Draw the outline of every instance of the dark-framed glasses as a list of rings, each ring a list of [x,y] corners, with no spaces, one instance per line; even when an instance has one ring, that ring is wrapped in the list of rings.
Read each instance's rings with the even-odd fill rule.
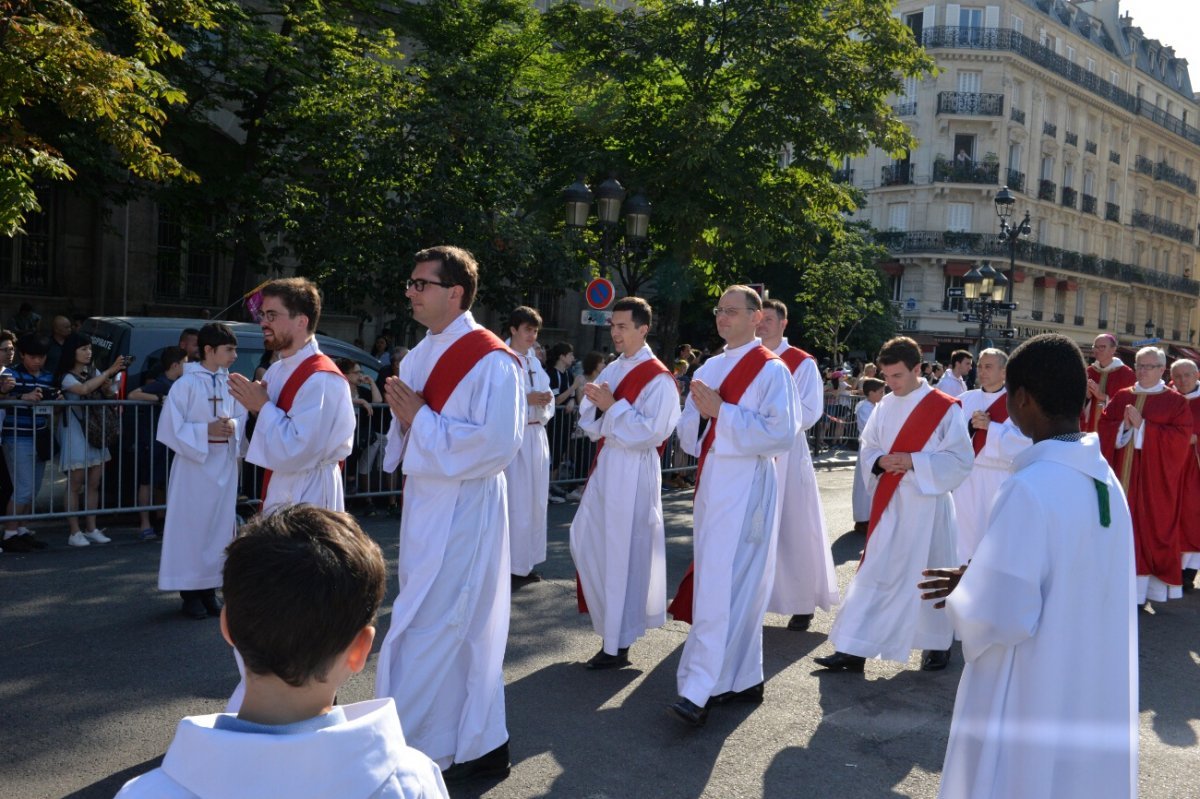
[[[418,293],[422,293],[428,285],[434,285],[445,288],[451,288],[454,284],[447,283],[435,280],[421,279],[408,279],[406,282],[406,290],[410,289],[414,290]]]

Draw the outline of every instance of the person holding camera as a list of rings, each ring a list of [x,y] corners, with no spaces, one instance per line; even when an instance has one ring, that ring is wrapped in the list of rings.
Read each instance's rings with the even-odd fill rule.
[[[52,373],[44,369],[49,342],[35,333],[26,333],[18,339],[16,347],[20,362],[10,370],[12,381],[3,383],[10,388],[2,396],[7,399],[19,399],[31,405],[11,408],[0,437],[7,469],[13,480],[13,494],[7,506],[7,515],[18,517],[29,514],[42,482],[46,462],[51,456],[51,409],[36,407],[40,402],[59,398]],[[15,518],[5,523],[3,549],[7,552],[26,552],[47,547]]]

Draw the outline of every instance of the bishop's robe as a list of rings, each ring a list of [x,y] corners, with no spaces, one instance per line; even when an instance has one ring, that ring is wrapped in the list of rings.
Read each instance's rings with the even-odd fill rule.
[[[1088,393],[1081,416],[1081,431],[1086,432],[1098,432],[1099,422],[1105,407],[1119,391],[1133,386],[1136,382],[1136,375],[1133,369],[1126,365],[1118,358],[1114,358],[1107,367],[1100,367],[1097,362],[1087,366],[1087,378],[1098,383],[1104,396],[1104,402],[1095,401]]]
[[[776,460],[780,490],[780,518],[774,582],[766,611],[775,613],[809,615],[819,608],[827,610],[837,603],[839,597],[837,577],[825,528],[825,521],[806,432],[821,420],[824,413],[823,385],[815,359],[806,355],[792,372],[798,400],[797,408],[801,416],[801,426],[789,451]],[[774,352],[782,358],[789,349],[801,353],[784,338]]]
[[[911,453],[913,469],[905,473],[869,536],[863,560],[847,591],[829,636],[838,651],[858,656],[906,662],[912,649],[947,650],[954,638],[949,619],[911,590],[925,568],[957,565],[955,512],[951,493],[968,475],[973,463],[973,452],[962,412],[956,403],[946,411],[921,449]],[[874,410],[862,435],[859,455],[870,467],[891,450],[898,434],[916,407],[933,389],[922,379],[917,388],[904,396],[888,393]],[[873,494],[880,478],[869,469],[864,473]]]
[[[550,453],[545,425],[554,417],[555,409],[553,401],[542,406],[527,404],[526,426],[520,449],[504,471],[507,485],[511,570],[513,575],[526,576],[547,557],[547,508],[549,485]],[[520,355],[523,392],[550,392],[549,377],[536,357],[528,353]]]
[[[1107,405],[1101,418],[1099,431],[1102,450],[1124,489],[1132,515],[1135,546],[1138,605],[1150,600],[1163,601],[1181,597],[1181,552],[1176,523],[1180,487],[1183,483],[1192,432],[1192,417],[1188,401],[1161,382],[1147,390],[1138,385],[1118,392]],[[1140,406],[1143,424],[1135,431],[1124,425],[1125,407]]]
[[[167,506],[158,581],[159,589],[167,591],[205,590],[220,587],[226,547],[235,536],[237,527],[238,457],[248,411],[229,394],[227,369],[211,372],[199,363],[186,363],[182,374],[165,398],[157,429],[157,440],[174,452],[167,489]],[[229,439],[214,439],[208,435],[208,424],[222,418],[233,420],[235,432]]]
[[[387,636],[381,646],[377,671],[376,696],[393,696],[407,738],[443,768],[478,758],[506,742],[503,665],[510,615],[510,566],[506,483],[503,472],[520,447],[527,424],[525,392],[518,367],[509,350],[496,350],[482,357],[459,382],[439,414],[424,406],[406,431],[395,418],[388,432],[384,469],[392,472],[401,463],[405,477],[398,560],[398,588]],[[462,335],[481,328],[466,311],[439,333],[429,333],[401,362],[398,379],[420,393],[439,359]]]
[[[270,399],[259,412],[246,455],[246,461],[273,471],[262,507],[264,514],[283,504],[308,503],[332,510],[344,511],[344,489],[340,463],[351,454],[357,419],[348,382],[340,375],[323,372],[314,373],[303,382],[287,413],[278,407],[280,396],[289,378],[306,359],[320,351],[315,337],[295,353],[272,364],[263,377]]]
[[[1137,794],[1138,672],[1131,518],[1122,492],[1093,435],[1080,442],[1040,441],[1015,456],[1015,474],[1006,481],[995,503],[989,527],[959,585],[948,598],[945,611],[962,643],[965,662],[955,703],[939,796],[949,799],[1130,799]],[[1102,494],[1106,495],[1109,519],[1106,526],[1101,511]]]
[[[1182,553],[1182,569],[1200,569],[1200,453],[1196,442],[1197,432],[1200,432],[1200,385],[1194,390],[1184,396],[1188,401],[1193,423],[1193,434],[1189,443],[1179,495],[1179,509],[1176,515],[1176,533]]]
[[[975,454],[974,464],[968,476],[953,492],[958,532],[957,539],[958,564],[965,564],[971,559],[986,529],[992,506],[1002,484],[1011,474],[1013,458],[1033,443],[1009,420],[1006,408],[1006,388],[1001,388],[998,392],[988,393],[979,388],[960,395],[962,414],[968,425]],[[977,411],[988,412],[992,419],[986,428],[975,429],[971,424],[972,414]]]
[[[604,440],[570,528],[570,548],[594,631],[603,638],[603,651],[613,655],[635,642],[648,629],[663,626],[666,614],[666,558],[661,496],[661,461],[656,447],[671,435],[680,416],[679,394],[669,371],[651,378],[632,403],[622,398],[601,414],[589,398],[580,403],[579,426],[592,441]],[[629,372],[655,357],[647,345],[630,358],[623,355],[605,367],[595,382],[616,391]]]
[[[723,402],[717,417],[707,422],[716,425],[715,439],[706,456],[695,495],[693,619],[677,672],[678,694],[702,707],[714,695],[731,691],[741,691],[763,682],[762,657],[762,624],[772,583],[779,520],[777,511],[778,473],[773,459],[793,447],[800,420],[795,389],[789,369],[777,358],[768,359],[736,404]],[[693,378],[716,390],[743,357],[761,344],[758,339],[711,357],[698,368]],[[678,422],[679,443],[688,454],[699,456],[706,429],[690,394]]]

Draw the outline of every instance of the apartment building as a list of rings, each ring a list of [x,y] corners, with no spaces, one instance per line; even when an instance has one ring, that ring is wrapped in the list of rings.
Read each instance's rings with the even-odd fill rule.
[[[1200,286],[1196,276],[1200,109],[1193,94],[1186,64],[1169,45],[1146,37],[1115,1],[1011,0],[990,6],[901,0],[896,11],[937,63],[941,73],[923,81],[910,80],[893,106],[920,143],[897,159],[877,150],[843,163],[839,175],[867,193],[867,203],[857,216],[870,222],[891,254],[884,267],[906,331],[920,342],[928,357],[944,360],[953,349],[976,346],[980,325],[962,318],[964,299],[954,296],[968,272],[987,263],[1011,280],[1012,322],[1000,313],[989,336],[996,344],[1015,343],[1043,332],[1061,332],[1086,345],[1101,331],[1113,332],[1125,346],[1151,337],[1163,341],[1173,355],[1195,356]],[[1015,196],[1010,223],[1017,224],[1029,213],[1029,233],[1018,241],[1012,270],[1010,245],[1001,238],[995,197],[1003,185]]]

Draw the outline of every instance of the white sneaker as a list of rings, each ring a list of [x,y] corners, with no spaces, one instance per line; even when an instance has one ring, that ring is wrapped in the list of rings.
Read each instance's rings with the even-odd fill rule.
[[[83,532],[79,531],[71,534],[68,539],[68,545],[75,547],[85,547],[90,545],[90,542]]]
[[[583,495],[583,488],[581,487],[573,490],[565,496],[567,500],[576,502],[580,501]]]
[[[566,501],[563,496],[558,496],[554,494],[549,494],[548,499],[549,504],[562,504]]]
[[[108,537],[99,529],[95,529],[89,532],[83,533],[83,536],[89,541],[93,543],[102,544],[111,542],[112,539]]]

